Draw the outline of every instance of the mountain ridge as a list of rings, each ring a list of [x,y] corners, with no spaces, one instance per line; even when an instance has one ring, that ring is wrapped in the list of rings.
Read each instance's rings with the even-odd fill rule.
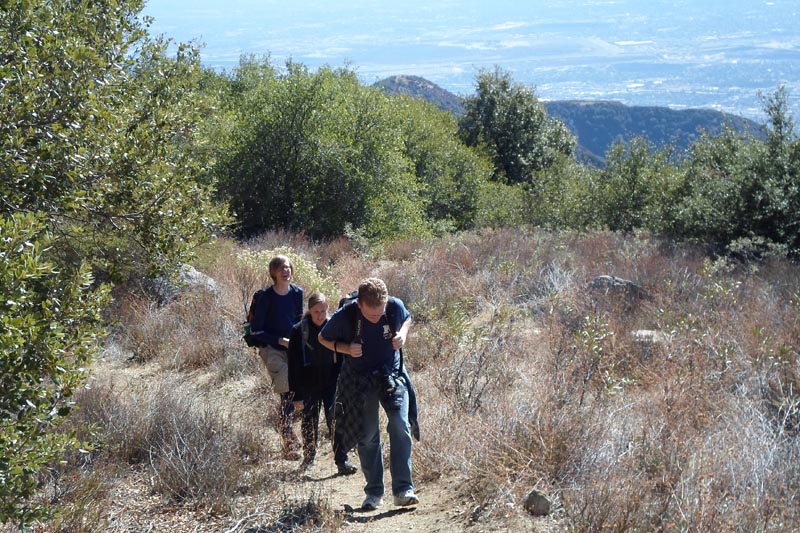
[[[703,132],[716,135],[727,125],[738,131],[749,131],[757,136],[762,128],[759,124],[747,118],[710,109],[675,109],[664,106],[632,106],[611,100],[552,100],[542,101],[549,115],[563,121],[578,141],[576,152],[578,159],[583,162],[598,165],[603,165],[605,155],[615,143],[628,142],[637,137],[645,137],[657,148],[671,146],[679,152],[688,150]],[[462,98],[419,76],[395,75],[381,80],[372,84],[390,95],[404,94],[430,102],[458,116],[465,112]]]

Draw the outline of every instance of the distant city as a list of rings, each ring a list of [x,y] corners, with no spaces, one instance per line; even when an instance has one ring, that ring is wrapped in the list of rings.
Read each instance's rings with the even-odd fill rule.
[[[366,84],[397,74],[419,75],[460,96],[473,94],[477,72],[497,66],[509,72],[516,81],[531,86],[542,100],[614,100],[629,105],[649,105],[676,108],[706,108],[732,113],[759,121],[763,120],[761,95],[770,95],[782,84],[789,90],[790,106],[796,120],[800,113],[800,3],[795,0],[687,0],[642,2],[638,0],[540,1],[495,0],[488,2],[454,0],[390,2],[376,0],[291,2],[268,0],[149,0],[143,14],[154,18],[150,33],[163,34],[180,42],[196,41],[205,44],[200,53],[204,65],[224,71],[236,67],[242,54],[269,55],[276,66],[290,59],[314,68],[324,65],[352,68]]]

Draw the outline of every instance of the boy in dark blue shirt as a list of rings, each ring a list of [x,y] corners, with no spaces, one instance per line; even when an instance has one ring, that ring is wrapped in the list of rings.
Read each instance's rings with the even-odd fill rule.
[[[301,288],[291,283],[293,275],[293,265],[287,256],[277,255],[269,262],[269,271],[273,284],[266,289],[255,310],[251,326],[253,336],[260,342],[259,354],[266,366],[272,382],[273,390],[280,396],[278,430],[282,438],[284,459],[300,460],[300,442],[292,428],[292,414],[294,410],[288,382],[288,354],[289,338],[293,325],[301,320],[303,313],[303,292]]]
[[[350,442],[355,439],[366,484],[364,489],[366,496],[361,508],[372,511],[382,504],[384,485],[379,422],[379,405],[387,415],[390,446],[390,467],[395,505],[403,506],[419,504],[412,480],[411,450],[412,434],[409,418],[410,394],[410,380],[402,368],[399,350],[405,345],[412,318],[401,299],[389,297],[385,282],[376,278],[368,278],[359,285],[357,302],[345,305],[332,316],[319,334],[320,343],[337,353],[345,355],[337,392],[336,431],[342,432],[342,444],[347,450]]]

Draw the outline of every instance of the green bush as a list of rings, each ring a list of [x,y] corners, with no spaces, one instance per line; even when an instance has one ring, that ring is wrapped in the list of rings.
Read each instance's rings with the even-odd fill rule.
[[[107,303],[105,288],[92,286],[92,277],[85,265],[74,268],[59,267],[49,260],[51,240],[41,221],[31,214],[0,217],[0,284],[5,292],[0,306],[0,451],[0,520],[25,523],[48,514],[48,509],[40,505],[28,506],[27,501],[40,486],[39,475],[43,468],[57,459],[64,450],[79,444],[70,436],[53,432],[54,426],[70,412],[70,398],[84,377],[87,364],[96,352],[100,329],[100,312]]]
[[[314,291],[319,291],[326,295],[330,301],[335,303],[340,291],[335,282],[329,277],[317,269],[315,263],[289,247],[279,247],[274,249],[257,251],[247,250],[240,252],[237,256],[237,264],[241,271],[244,278],[252,280],[250,294],[256,290],[272,283],[269,274],[269,262],[275,256],[281,254],[287,256],[292,262],[294,269],[293,282],[304,288],[306,298]]]

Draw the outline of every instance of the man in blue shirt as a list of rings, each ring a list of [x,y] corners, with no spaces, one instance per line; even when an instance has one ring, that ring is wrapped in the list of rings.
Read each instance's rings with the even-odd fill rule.
[[[401,299],[389,297],[385,282],[376,278],[368,278],[359,285],[357,301],[340,308],[329,320],[319,334],[319,342],[336,353],[345,355],[337,394],[336,431],[344,433],[343,446],[355,440],[366,484],[364,489],[366,496],[361,508],[372,511],[382,504],[384,492],[383,466],[379,422],[379,405],[387,415],[390,446],[390,468],[395,506],[406,506],[419,504],[411,477],[411,455],[412,433],[409,416],[411,382],[403,368],[400,352],[406,341],[412,318]]]

